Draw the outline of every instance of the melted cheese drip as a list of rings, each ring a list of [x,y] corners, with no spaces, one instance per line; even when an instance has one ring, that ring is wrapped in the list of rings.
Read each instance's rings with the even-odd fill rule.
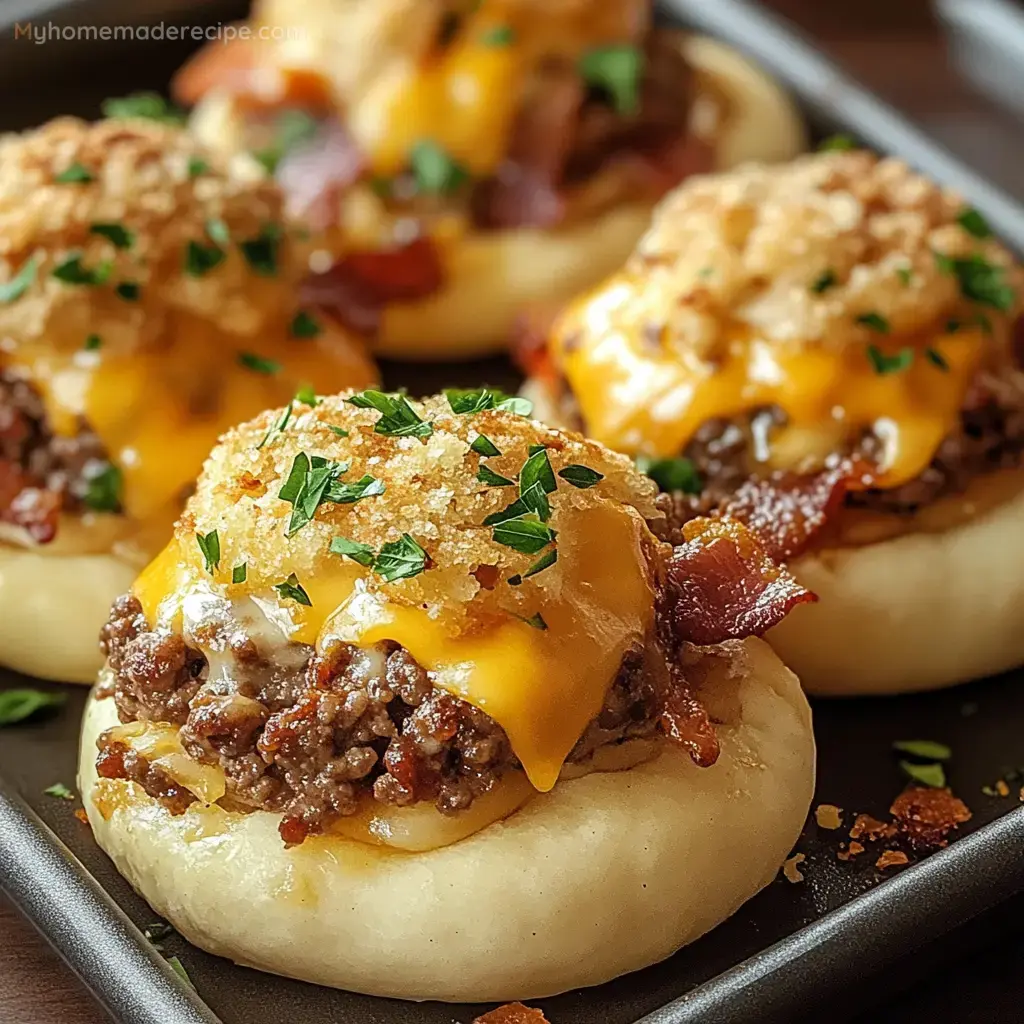
[[[988,340],[979,327],[914,339],[877,335],[872,341],[889,356],[910,345],[915,358],[907,370],[877,374],[863,346],[851,346],[842,351],[779,345],[759,337],[748,328],[736,324],[724,347],[725,356],[714,365],[645,338],[642,325],[624,315],[637,285],[624,276],[577,303],[553,335],[553,349],[580,408],[588,436],[625,453],[670,457],[680,454],[702,424],[713,418],[736,418],[764,406],[779,406],[788,417],[787,425],[773,428],[761,457],[768,467],[804,471],[819,467],[823,459],[870,428],[881,438],[883,451],[876,486],[895,487],[918,476],[928,465],[943,439],[957,425],[968,386],[978,368]],[[929,346],[939,353],[950,369],[945,373],[924,356]]]
[[[3,364],[22,370],[42,394],[53,431],[59,435],[74,436],[83,420],[99,435],[110,459],[123,471],[123,511],[138,522],[157,519],[166,527],[172,520],[182,495],[192,484],[220,433],[269,407],[284,405],[301,385],[312,385],[321,393],[371,385],[376,378],[370,362],[347,342],[328,338],[328,327],[315,341],[290,338],[285,322],[256,340],[229,337],[208,323],[179,313],[170,322],[165,338],[131,353],[80,350],[80,338],[70,350],[53,343],[53,338],[3,354]],[[238,363],[243,350],[277,362],[282,370],[272,375],[260,373]]]
[[[441,57],[424,68],[405,64],[379,80],[368,95],[350,114],[350,126],[371,157],[372,170],[380,176],[393,176],[407,169],[413,148],[423,140],[431,140],[477,178],[493,174],[505,154],[519,98],[518,82],[521,76],[520,52],[515,45],[487,45],[479,40],[488,28],[481,23],[481,28],[465,32]]]
[[[320,573],[301,580],[311,599],[311,607],[280,601],[272,590],[251,595],[276,622],[285,621],[280,640],[318,645],[334,638],[366,647],[388,639],[402,645],[433,677],[436,684],[486,712],[503,727],[533,786],[542,792],[552,789],[565,760],[588,723],[597,715],[626,652],[643,645],[653,623],[654,596],[641,543],[646,526],[620,507],[597,506],[560,534],[558,567],[545,571],[558,574],[557,584],[529,589],[537,598],[536,609],[549,627],[542,631],[505,612],[463,631],[454,630],[443,614],[435,618],[422,608],[388,600],[388,586],[372,592],[363,581],[364,570],[353,563],[325,556]],[[150,621],[180,629],[182,607],[191,591],[212,587],[193,560],[192,550],[173,542],[139,577],[133,589]],[[250,594],[245,585],[229,590],[234,601]],[[265,636],[258,641],[267,653]]]

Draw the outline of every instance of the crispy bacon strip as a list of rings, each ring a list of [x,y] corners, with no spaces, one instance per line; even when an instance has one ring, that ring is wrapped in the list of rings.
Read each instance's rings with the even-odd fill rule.
[[[301,289],[303,301],[322,309],[352,330],[369,338],[378,332],[383,309],[392,303],[411,302],[428,297],[441,289],[445,281],[444,269],[437,249],[429,238],[421,237],[401,248],[378,251],[360,251],[349,253],[327,271],[307,278]]]
[[[768,557],[776,561],[786,561],[805,551],[841,510],[849,490],[867,481],[868,464],[858,461],[845,460],[838,465],[815,475],[803,476],[793,473],[777,473],[767,478],[752,477],[739,487],[734,496],[721,508],[721,514],[741,522],[756,533]]]
[[[547,1020],[542,1011],[528,1007],[521,1003],[517,1002],[504,1005],[482,1015],[474,1020],[472,1024],[548,1024]]]
[[[677,641],[705,645],[762,634],[782,620],[794,606],[818,600],[769,557],[759,536],[734,519],[694,519],[683,528],[685,542],[676,548],[668,566],[668,590],[666,597],[673,634]]]

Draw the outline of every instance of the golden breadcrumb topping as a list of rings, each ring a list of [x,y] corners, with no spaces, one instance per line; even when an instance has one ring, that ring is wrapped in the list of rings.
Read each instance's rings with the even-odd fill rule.
[[[936,329],[959,319],[968,322],[982,311],[998,341],[1007,342],[1009,325],[1023,307],[1024,275],[1009,251],[989,235],[983,222],[966,215],[964,201],[895,160],[860,151],[820,153],[778,166],[751,165],[723,174],[692,178],[661,203],[651,227],[628,264],[625,277],[632,285],[630,320],[666,326],[663,336],[682,350],[713,361],[730,320],[749,325],[768,340],[798,346],[859,347],[877,337],[880,326],[895,336]],[[978,287],[1002,289],[994,302],[976,302],[949,261],[973,260]]]
[[[589,533],[587,515],[600,508],[620,510],[639,523],[656,517],[654,483],[637,472],[631,461],[577,435],[549,428],[526,417],[498,409],[457,415],[442,396],[411,402],[413,412],[433,427],[429,436],[390,436],[374,432],[382,414],[347,403],[345,394],[324,399],[314,408],[299,404],[283,430],[273,430],[282,420],[282,410],[270,411],[224,435],[211,455],[175,531],[181,548],[192,561],[201,559],[195,536],[217,531],[221,566],[214,576],[219,583],[231,581],[232,567],[247,563],[246,589],[252,593],[273,586],[293,572],[299,582],[328,573],[343,557],[329,551],[332,539],[340,536],[377,552],[407,534],[427,552],[426,571],[390,583],[368,571],[367,588],[385,588],[390,601],[424,606],[437,615],[442,605],[459,622],[458,606],[473,604],[477,613],[499,606],[527,617],[536,610],[537,587],[556,593],[573,585],[562,574],[563,559],[517,585],[507,586],[507,577],[525,573],[539,557],[496,541],[483,519],[508,507],[520,493],[514,484],[534,445],[545,446],[554,475],[571,466],[584,466],[602,478],[581,488],[556,475],[557,487],[548,494],[551,528],[556,532],[558,549]],[[339,478],[344,484],[369,476],[384,485],[384,492],[343,505],[324,500],[300,529],[287,536],[294,505],[279,495],[300,455],[320,457],[347,467]],[[482,436],[502,454],[484,457],[469,446]],[[484,483],[477,477],[482,465],[507,480],[506,485]],[[644,544],[655,543],[644,525],[639,526]],[[344,438],[330,428],[348,431]],[[588,557],[600,557],[599,546]]]
[[[280,231],[282,201],[273,182],[252,173],[250,161],[225,160],[210,153],[181,128],[143,120],[106,120],[94,123],[63,117],[27,133],[0,137],[0,324],[0,332],[12,345],[46,335],[50,343],[59,338],[79,346],[88,333],[101,332],[107,344],[136,345],[143,323],[159,329],[162,312],[171,308],[202,318],[233,334],[254,335],[271,315],[278,315],[304,266],[293,241]],[[275,273],[261,273],[245,256],[245,242],[265,242],[273,234]],[[204,260],[217,260],[214,249],[223,251],[215,269],[204,269]]]

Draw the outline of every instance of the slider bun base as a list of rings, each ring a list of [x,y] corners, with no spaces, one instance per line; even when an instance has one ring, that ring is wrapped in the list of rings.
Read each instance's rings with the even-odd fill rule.
[[[99,632],[109,614],[112,600],[130,589],[138,568],[110,554],[61,555],[38,552],[0,544],[0,664],[35,677],[65,682],[92,683],[103,660],[98,645]]]
[[[810,712],[797,680],[761,640],[735,644],[736,658],[709,658],[721,679],[713,685],[723,755],[713,768],[699,769],[675,747],[629,770],[562,779],[550,794],[535,796],[510,816],[451,846],[413,855],[327,835],[286,850],[277,834],[278,817],[266,812],[243,814],[195,805],[178,818],[129,783],[97,780],[94,769],[96,735],[117,721],[112,701],[90,701],[84,724],[79,786],[96,839],[135,888],[191,942],[216,954],[265,971],[381,996],[466,1002],[535,998],[601,982],[659,961],[718,924],[775,877],[801,830],[814,788],[814,748]]]
[[[1014,496],[963,524],[941,533],[913,533],[862,547],[819,551],[799,559],[790,567],[801,582],[819,595],[819,603],[799,606],[767,637],[783,660],[795,670],[809,692],[826,695],[890,694],[938,688],[1004,671],[1024,663],[1024,487]]]

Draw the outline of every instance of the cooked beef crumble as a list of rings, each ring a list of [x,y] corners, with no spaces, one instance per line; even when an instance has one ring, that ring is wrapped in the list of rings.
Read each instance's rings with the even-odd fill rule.
[[[53,538],[56,528],[56,517],[62,509],[74,511],[82,508],[92,478],[107,466],[103,446],[98,437],[83,424],[74,436],[66,437],[55,434],[50,427],[43,402],[37,390],[23,378],[10,371],[0,371],[0,519],[25,528],[36,541],[44,542]]]
[[[505,773],[520,768],[504,730],[485,713],[432,684],[428,673],[400,646],[388,641],[367,649],[339,642],[319,655],[311,648],[294,645],[290,669],[262,660],[250,641],[232,640],[229,626],[222,631],[234,658],[231,682],[210,678],[206,657],[175,634],[150,630],[137,598],[126,596],[116,600],[101,640],[113,678],[109,687],[122,721],[144,720],[179,725],[183,748],[196,761],[219,765],[226,775],[229,796],[240,805],[283,813],[281,833],[287,843],[300,842],[338,817],[353,814],[363,796],[398,807],[429,800],[443,813],[456,813],[490,790]],[[655,733],[667,697],[651,678],[640,653],[627,654],[601,711],[581,737],[568,760],[583,761],[601,746]],[[106,777],[130,778],[179,814],[192,798],[122,744],[106,736],[100,740],[99,771]]]
[[[938,499],[963,492],[973,478],[991,471],[1020,466],[1024,452],[1024,378],[1007,381],[989,381],[963,411],[957,430],[946,437],[928,467],[918,477],[893,489],[872,489],[849,493],[845,501],[851,506],[907,515]],[[773,407],[758,411],[745,421],[712,420],[705,422],[682,454],[694,464],[704,488],[698,495],[675,493],[661,496],[661,505],[674,529],[697,516],[709,514],[729,499],[743,482],[756,473],[755,451],[772,426],[783,421],[783,413]],[[873,433],[866,433],[852,454],[876,462],[881,443]],[[678,538],[671,528],[665,539]]]

